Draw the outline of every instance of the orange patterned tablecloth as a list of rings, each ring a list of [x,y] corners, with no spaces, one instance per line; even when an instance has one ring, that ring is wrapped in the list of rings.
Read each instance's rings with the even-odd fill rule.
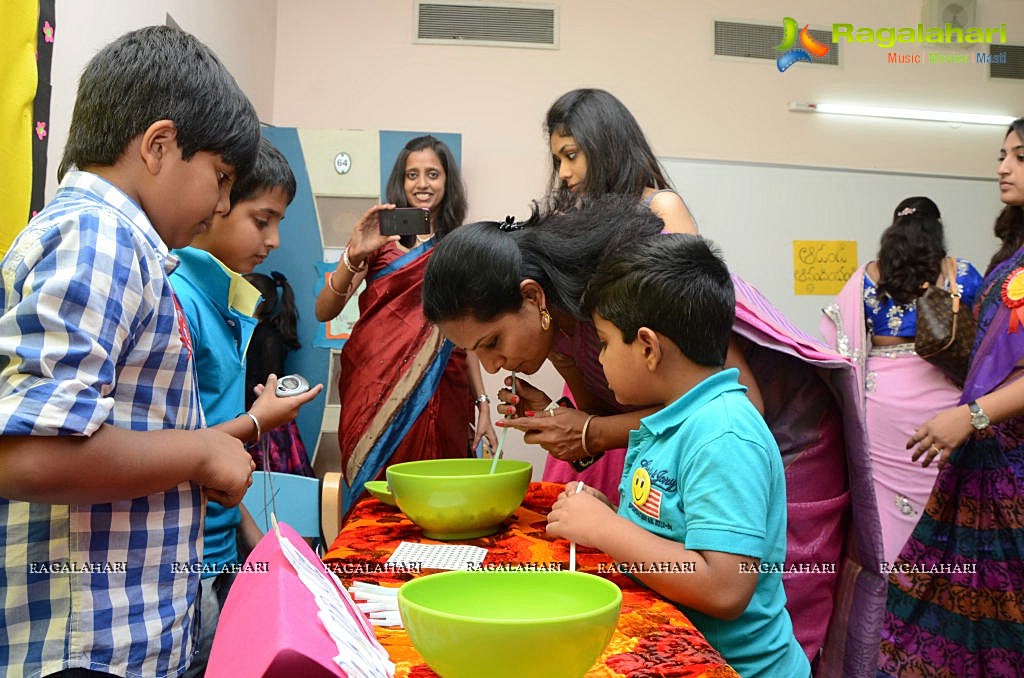
[[[737,674],[679,610],[660,596],[618,572],[607,572],[612,561],[604,553],[586,548],[577,548],[577,569],[609,578],[622,589],[622,607],[619,622],[610,644],[586,676],[590,678],[609,678],[665,676],[678,677],[737,678]],[[349,585],[353,579],[385,585],[402,583],[415,575],[390,572],[373,573],[374,566],[385,562],[401,542],[442,543],[423,537],[422,531],[399,510],[373,499],[366,499],[358,503],[323,559]],[[522,505],[499,532],[488,537],[462,542],[487,548],[489,554],[483,564],[509,563],[513,564],[532,563],[568,565],[568,541],[550,539],[545,532],[546,516],[563,485],[550,483],[532,483]],[[427,678],[436,675],[426,666],[402,629],[377,627],[377,636],[397,666],[396,678]]]

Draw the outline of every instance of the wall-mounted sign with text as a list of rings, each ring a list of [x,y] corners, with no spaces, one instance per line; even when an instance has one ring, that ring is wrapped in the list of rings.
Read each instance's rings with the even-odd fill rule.
[[[794,294],[799,295],[833,295],[839,292],[858,266],[857,251],[857,242],[844,240],[794,240],[793,248]]]

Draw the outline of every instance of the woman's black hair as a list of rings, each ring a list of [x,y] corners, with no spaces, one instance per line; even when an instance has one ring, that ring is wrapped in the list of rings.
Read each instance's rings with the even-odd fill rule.
[[[268,374],[275,373],[278,377],[283,376],[287,354],[302,347],[297,334],[298,315],[293,291],[285,276],[276,270],[269,276],[259,273],[244,274],[244,278],[258,289],[263,299],[255,314],[258,321],[246,352],[246,399],[248,408],[256,397],[252,390],[255,385],[265,383]]]
[[[882,234],[877,259],[879,270],[878,291],[900,304],[906,304],[917,298],[922,292],[921,284],[934,282],[938,277],[946,250],[940,212],[936,204],[928,197],[916,196],[902,200],[894,211],[893,222]]]
[[[1006,205],[998,216],[994,226],[994,234],[1001,240],[1001,245],[990,261],[986,274],[999,264],[1010,257],[1024,245],[1024,205]],[[1018,118],[1010,124],[1006,136],[1015,132],[1019,138],[1024,142],[1024,118]]]
[[[609,194],[600,198],[586,198],[577,206],[564,211],[543,211],[536,205],[528,222],[512,225],[508,222],[479,222],[463,226],[438,243],[426,269],[422,292],[424,313],[428,320],[435,323],[469,316],[484,323],[521,307],[520,283],[527,278],[536,281],[544,291],[548,304],[583,320],[591,319],[581,309],[582,298],[588,281],[604,253],[613,251],[623,243],[660,233],[664,226],[659,217],[633,199]]]
[[[585,88],[566,92],[550,107],[546,115],[545,128],[548,138],[554,133],[571,136],[586,158],[587,170],[580,193],[596,197],[611,193],[626,195],[639,201],[645,188],[650,187],[662,189],[671,187],[635,118],[621,101],[605,90]],[[557,208],[575,203],[579,198],[564,187],[558,176],[559,161],[553,154],[549,201]]]
[[[407,142],[396,158],[386,185],[386,199],[400,208],[409,206],[404,187],[406,163],[409,155],[413,152],[430,149],[436,153],[445,172],[445,192],[438,210],[434,226],[435,238],[439,241],[449,233],[463,224],[467,209],[467,200],[465,188],[458,165],[449,147],[442,141],[431,135],[424,135],[412,139]],[[402,236],[401,244],[408,248],[415,244],[415,235]]]

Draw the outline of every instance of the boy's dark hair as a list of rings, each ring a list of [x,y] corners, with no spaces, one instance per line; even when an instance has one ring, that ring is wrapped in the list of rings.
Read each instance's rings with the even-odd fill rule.
[[[531,219],[522,224],[507,222],[480,222],[463,226],[438,243],[425,272],[422,297],[425,316],[433,323],[468,316],[485,322],[505,313],[518,310],[523,303],[519,286],[524,279],[532,279],[541,285],[549,304],[583,321],[591,318],[580,309],[583,292],[597,262],[605,251],[614,251],[625,243],[660,232],[664,225],[659,217],[633,199],[623,196],[608,195],[598,198],[584,197],[579,204],[564,211],[540,211],[536,204]]]
[[[244,278],[258,289],[264,300],[256,311],[257,324],[246,352],[246,406],[250,408],[256,397],[252,390],[255,385],[265,383],[268,374],[273,373],[280,377],[285,374],[285,360],[289,352],[301,348],[297,333],[298,315],[292,288],[284,275],[274,270],[270,276],[259,273],[244,274]]]
[[[131,142],[155,122],[166,119],[174,122],[183,158],[188,160],[199,150],[218,154],[240,174],[247,173],[256,153],[260,136],[259,121],[253,106],[231,75],[211,50],[192,35],[169,26],[148,26],[125,34],[99,51],[88,63],[80,79],[67,142],[58,171],[58,180],[72,167],[111,166],[120,158]]]
[[[728,269],[716,250],[703,237],[687,234],[661,234],[625,245],[621,250],[609,252],[590,279],[584,299],[584,309],[599,315],[619,328],[625,343],[633,343],[640,327],[646,327],[663,335],[673,342],[688,359],[701,366],[718,367],[724,365],[735,315],[735,292]]]
[[[265,138],[261,138],[257,154],[250,170],[245,174],[239,176],[232,186],[230,200],[231,206],[251,198],[265,191],[280,187],[285,192],[288,205],[293,201],[296,191],[296,178],[285,156]]]
[[[442,141],[431,135],[423,135],[412,139],[407,142],[396,158],[386,185],[386,200],[398,207],[409,207],[404,187],[406,163],[409,155],[413,152],[430,149],[436,153],[445,172],[445,192],[436,217],[435,230],[436,239],[440,241],[449,233],[463,224],[467,209],[467,200],[465,188],[458,165],[449,147]],[[410,248],[415,242],[415,236],[402,236],[401,243]]]

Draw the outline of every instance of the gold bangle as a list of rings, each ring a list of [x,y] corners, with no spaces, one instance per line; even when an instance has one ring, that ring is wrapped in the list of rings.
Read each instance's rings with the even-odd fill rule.
[[[595,418],[596,414],[590,414],[583,425],[581,432],[581,445],[586,457],[593,456],[588,449],[587,442],[587,434],[590,423]]]
[[[343,250],[343,257],[342,255],[343,264],[350,273],[357,274],[366,270],[367,264],[365,260],[363,261],[359,267],[353,266],[348,254],[348,246],[347,244]]]
[[[333,270],[327,277],[327,284],[331,292],[337,296],[342,298],[346,298],[349,296],[347,293],[343,293],[337,290],[337,289],[333,284]],[[349,288],[351,288],[351,284],[350,282]]]
[[[262,431],[260,423],[256,416],[251,413],[247,411],[245,414],[247,416],[251,419],[255,426],[256,430],[256,440],[260,439],[262,435]]]

